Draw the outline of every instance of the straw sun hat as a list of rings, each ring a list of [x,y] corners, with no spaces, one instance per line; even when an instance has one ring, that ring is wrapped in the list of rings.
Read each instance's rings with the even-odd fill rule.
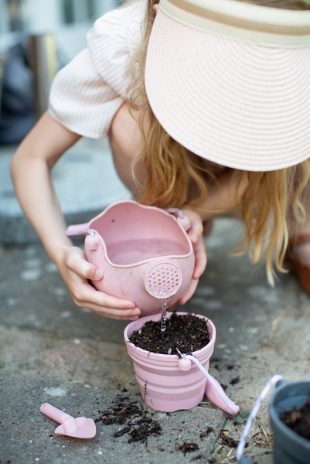
[[[269,7],[237,0],[161,0],[152,30],[147,55],[145,77],[147,95],[154,114],[166,131],[178,142],[194,153],[215,163],[238,169],[253,171],[270,171],[295,165],[307,159],[310,153],[310,9],[298,10]],[[309,0],[303,0],[306,6]]]

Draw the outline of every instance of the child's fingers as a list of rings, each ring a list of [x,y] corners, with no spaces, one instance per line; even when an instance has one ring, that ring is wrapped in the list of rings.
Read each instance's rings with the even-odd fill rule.
[[[207,261],[207,256],[205,243],[202,237],[201,237],[195,245],[194,243],[195,262],[195,266],[193,274],[193,279],[199,279],[205,270],[206,269]]]
[[[190,210],[184,210],[189,217],[191,221],[191,226],[188,232],[188,235],[193,245],[194,252],[195,256],[195,267],[193,273],[193,279],[198,279],[202,275],[205,270],[207,262],[207,258],[204,239],[203,238],[203,224],[200,216],[196,213]]]
[[[116,309],[105,307],[100,307],[96,305],[91,304],[87,304],[87,307],[85,304],[85,308],[86,307],[98,315],[103,317],[107,317],[112,319],[123,320],[136,320],[139,318],[140,314],[140,310],[137,308],[123,310],[125,309]]]
[[[184,304],[191,298],[195,291],[197,287],[199,281],[197,280],[192,280],[192,281],[189,287],[186,292],[181,298],[179,301],[179,304]]]
[[[124,309],[138,309],[134,303],[128,300],[115,297],[94,289],[92,286],[85,282],[78,282],[72,290],[72,294],[75,301],[79,306],[84,306],[88,307],[91,305],[96,306],[99,310],[102,308],[107,308],[119,310]]]
[[[203,226],[201,221],[199,220],[195,220],[193,221],[192,222],[191,227],[188,232],[188,235],[193,244],[196,244],[203,232]]]
[[[118,298],[97,290],[87,282],[87,279],[94,280],[104,279],[103,272],[84,259],[83,252],[79,248],[71,247],[65,259],[65,271],[64,269],[65,280],[69,288],[74,301],[77,306],[89,308],[92,311],[101,316],[122,320],[135,320],[141,315],[141,311],[133,302],[126,299]]]
[[[66,257],[66,264],[69,269],[77,274],[81,277],[85,279],[96,280],[100,280],[104,277],[102,269],[97,269],[95,266],[84,259],[81,250],[74,250]]]

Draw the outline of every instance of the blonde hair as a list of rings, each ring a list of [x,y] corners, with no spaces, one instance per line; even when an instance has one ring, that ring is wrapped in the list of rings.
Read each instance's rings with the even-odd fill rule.
[[[135,168],[139,160],[143,159],[146,174],[143,183],[138,185],[139,194],[137,199],[142,203],[164,207],[179,207],[190,206],[194,209],[199,210],[208,196],[208,185],[216,183],[216,177],[210,168],[202,158],[192,154],[172,138],[158,122],[151,109],[146,96],[143,76],[148,42],[154,18],[153,6],[158,2],[149,0],[145,18],[143,39],[133,58],[131,70],[132,78],[129,90],[130,109],[139,109],[138,125],[141,131],[143,146],[133,162],[132,171],[135,176]],[[285,272],[283,263],[289,240],[288,223],[289,215],[297,223],[304,223],[306,219],[306,211],[303,202],[310,177],[310,161],[308,160],[296,166],[272,172],[261,172],[231,171],[240,185],[245,181],[247,186],[242,194],[239,207],[245,227],[245,238],[239,250],[240,253],[249,252],[252,262],[257,263],[265,258],[268,281],[273,284],[275,271]],[[252,0],[256,3],[265,4],[280,4],[284,7],[305,3],[298,1],[282,0],[276,1]]]

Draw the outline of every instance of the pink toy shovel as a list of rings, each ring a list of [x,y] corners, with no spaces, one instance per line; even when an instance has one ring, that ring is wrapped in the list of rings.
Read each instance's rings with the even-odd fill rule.
[[[96,427],[93,419],[81,417],[77,418],[74,418],[57,408],[48,403],[43,403],[40,408],[40,412],[57,422],[61,424],[55,429],[55,434],[60,435],[83,439],[87,439],[95,437],[96,433]]]

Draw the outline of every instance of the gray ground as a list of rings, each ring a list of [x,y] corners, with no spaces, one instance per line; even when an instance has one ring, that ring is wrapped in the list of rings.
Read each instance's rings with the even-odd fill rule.
[[[185,310],[207,315],[217,326],[216,350],[211,361],[210,372],[223,384],[227,385],[226,393],[241,406],[242,415],[234,422],[206,401],[190,411],[168,414],[156,412],[152,417],[160,422],[163,432],[161,436],[149,438],[147,445],[139,443],[128,443],[128,435],[113,439],[112,434],[124,426],[97,424],[97,437],[90,441],[78,441],[53,435],[55,423],[39,413],[39,405],[48,401],[72,414],[99,417],[99,411],[109,408],[122,388],[126,387],[130,398],[141,402],[131,363],[123,342],[124,323],[100,318],[86,310],[75,308],[62,282],[40,245],[0,247],[0,288],[1,302],[0,349],[1,411],[0,464],[41,463],[120,463],[168,463],[211,462],[224,463],[233,461],[235,449],[225,445],[225,437],[239,438],[247,414],[264,383],[275,373],[281,373],[289,381],[309,378],[309,326],[310,300],[302,293],[293,277],[284,274],[273,290],[266,283],[264,270],[251,268],[246,257],[231,257],[230,253],[241,234],[239,223],[227,219],[219,220],[207,242],[209,265],[196,294],[186,306]],[[268,464],[272,462],[272,440],[265,405],[256,422],[247,452],[256,463]],[[195,452],[184,454],[176,448],[185,441],[195,442],[200,448]],[[205,439],[199,436],[208,426],[213,429]]]
[[[149,438],[148,444],[128,443],[128,434],[118,438],[111,436],[124,425],[105,425],[98,421],[96,439],[85,442],[54,436],[55,423],[39,413],[39,406],[48,401],[75,416],[81,415],[98,418],[102,410],[108,409],[124,387],[128,390],[129,399],[142,405],[131,363],[123,341],[124,323],[100,318],[86,310],[76,308],[56,271],[40,245],[28,243],[37,238],[23,217],[15,197],[8,171],[12,149],[1,149],[0,154],[0,245],[0,374],[0,464],[44,463],[49,464],[110,463],[147,464],[203,462],[229,463],[234,460],[235,449],[229,445],[229,438],[238,440],[246,417],[263,385],[274,373],[280,373],[289,381],[309,378],[309,328],[310,300],[305,296],[292,276],[283,275],[274,289],[267,286],[264,269],[252,269],[246,257],[234,257],[230,254],[241,235],[240,223],[230,220],[219,220],[207,241],[209,265],[196,294],[184,309],[206,315],[215,323],[217,330],[216,349],[211,361],[210,372],[224,385],[229,396],[240,405],[242,413],[234,422],[206,401],[190,411],[168,414],[156,412],[152,418],[161,422],[162,435]],[[109,203],[129,196],[117,179],[107,145],[83,139],[57,166],[53,176],[60,203],[69,224],[88,220],[102,209],[102,199]],[[269,429],[266,401],[253,429],[247,452],[258,464],[272,464],[272,436]],[[176,449],[185,441],[195,442],[199,447],[197,451],[185,454]],[[213,429],[204,439],[199,436],[209,427]]]

